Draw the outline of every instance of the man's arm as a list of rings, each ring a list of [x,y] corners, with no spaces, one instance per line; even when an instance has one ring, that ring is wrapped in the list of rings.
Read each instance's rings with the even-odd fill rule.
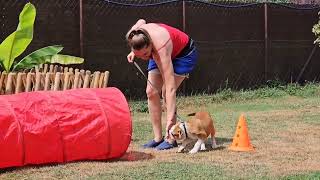
[[[126,36],[127,39],[131,31],[136,29],[140,27],[141,25],[146,24],[146,21],[144,19],[140,19],[135,23],[137,24],[133,25],[127,33]]]
[[[146,21],[143,19],[139,19],[136,23],[131,29],[132,31],[132,29],[136,29],[140,27],[141,25],[146,24]]]
[[[160,57],[159,68],[161,68],[162,75],[165,87],[165,95],[167,111],[167,122],[166,131],[168,131],[176,122],[175,112],[176,110],[176,90],[177,90],[174,73],[173,66],[171,58],[171,55],[163,50],[162,49],[159,53]]]

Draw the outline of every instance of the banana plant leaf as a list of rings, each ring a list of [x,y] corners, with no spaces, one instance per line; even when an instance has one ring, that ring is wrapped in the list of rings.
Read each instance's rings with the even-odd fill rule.
[[[66,55],[57,54],[63,49],[63,47],[59,45],[54,45],[56,46],[50,46],[42,48],[36,51],[35,51],[24,58],[18,63],[14,66],[13,70],[26,69],[30,69],[38,65],[46,63],[57,63],[66,65],[71,64],[80,64],[84,62],[84,59],[78,57]]]
[[[21,61],[14,65],[13,70],[12,68],[13,72],[15,70],[26,68],[24,69],[30,69],[37,65],[45,63],[45,59],[44,58],[52,56],[59,53],[64,48],[60,45],[55,45],[53,46],[48,46],[35,51],[23,58]]]
[[[14,61],[16,57],[17,57],[23,53],[32,40],[33,38],[33,31],[34,23],[36,15],[36,11],[35,7],[31,3],[27,3],[20,14],[19,19],[19,24],[15,32],[14,32],[7,37],[0,45],[0,60],[2,65],[7,72],[9,72]]]
[[[55,54],[57,55],[54,55],[48,58],[46,58],[46,63],[56,63],[65,65],[74,64],[80,64],[84,62],[84,59],[79,57],[67,55],[59,54]]]

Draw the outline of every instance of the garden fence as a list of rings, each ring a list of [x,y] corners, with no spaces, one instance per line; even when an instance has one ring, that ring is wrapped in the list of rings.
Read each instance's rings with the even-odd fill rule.
[[[145,98],[145,90],[146,82],[133,65],[127,62],[126,57],[129,49],[125,41],[125,35],[129,28],[140,18],[144,18],[148,22],[162,22],[185,31],[193,38],[199,51],[199,61],[191,76],[183,84],[179,92],[184,94],[203,93],[211,93],[221,89],[229,88],[233,89],[252,88],[262,85],[269,81],[293,82],[320,81],[320,52],[318,47],[313,44],[315,37],[311,30],[313,26],[319,19],[318,13],[320,9],[319,4],[287,4],[265,3],[247,3],[216,1],[207,2],[199,0],[139,0],[135,1],[124,0],[29,0],[37,7],[37,15],[34,34],[34,39],[26,53],[27,54],[36,49],[53,44],[60,44],[64,46],[63,54],[82,56],[86,62],[76,68],[94,71],[103,71],[108,70],[113,73],[109,81],[109,86],[116,86],[129,98]],[[0,0],[0,23],[1,27],[0,38],[2,40],[15,30],[18,21],[17,14],[28,0]],[[146,70],[147,63],[143,61],[138,61],[139,65]]]
[[[27,72],[13,72],[9,73],[5,72],[0,72],[0,94],[14,94],[22,92],[41,91],[47,91],[51,90],[55,91],[71,89],[80,88],[102,88],[107,87],[109,76],[109,71],[102,72],[96,71],[94,72],[76,69],[54,65],[45,64],[35,68]]]

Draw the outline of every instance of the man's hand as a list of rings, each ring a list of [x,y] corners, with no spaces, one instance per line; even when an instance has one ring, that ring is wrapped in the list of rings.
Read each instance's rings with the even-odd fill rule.
[[[168,139],[169,137],[169,131],[171,128],[175,123],[172,121],[167,121],[166,132],[165,139]]]
[[[132,52],[130,52],[127,57],[127,59],[129,63],[133,63],[134,57],[135,59],[135,54]]]

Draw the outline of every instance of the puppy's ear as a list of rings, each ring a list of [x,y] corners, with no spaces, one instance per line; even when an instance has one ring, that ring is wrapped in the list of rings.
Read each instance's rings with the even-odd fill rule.
[[[180,129],[178,130],[179,138],[180,140],[182,137],[182,130]]]
[[[172,136],[172,132],[175,132],[177,128],[178,127],[179,127],[180,122],[178,122],[170,128],[169,133],[169,139],[174,140],[176,139]]]
[[[175,139],[172,134],[170,129],[169,132],[169,138],[168,136],[169,140],[175,140]]]
[[[169,138],[167,139],[171,140],[175,140],[175,138],[171,135],[173,134],[169,133]]]

